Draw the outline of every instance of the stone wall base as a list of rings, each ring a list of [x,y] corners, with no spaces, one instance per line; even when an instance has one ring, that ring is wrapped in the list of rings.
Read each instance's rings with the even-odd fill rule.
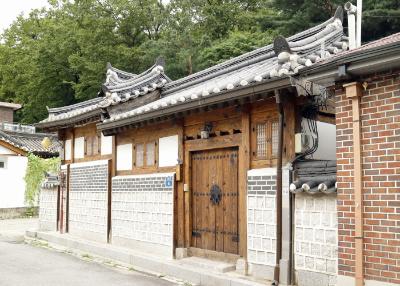
[[[107,239],[106,230],[103,235],[103,233],[93,232],[75,228],[70,225],[69,228],[69,234],[73,235],[74,236],[80,237],[87,240],[90,240],[98,242],[107,243]]]
[[[38,212],[38,207],[20,207],[16,208],[0,208],[0,219],[9,219],[25,217],[25,216],[30,215],[37,216]]]
[[[161,256],[167,258],[173,258],[173,255],[172,250],[170,246],[163,245],[152,243],[141,241],[130,239],[119,237],[115,237],[113,236],[111,240],[112,244],[118,246],[125,247],[133,250],[134,251],[136,250],[142,252],[155,255],[157,256]]]
[[[273,280],[274,276],[274,266],[263,265],[259,264],[252,263],[248,263],[248,275],[254,276],[254,277],[258,279],[262,279]]]
[[[301,286],[334,286],[336,285],[345,286],[339,283],[337,285],[337,276],[335,275],[331,275],[323,273],[316,272],[304,270],[297,270],[296,273],[296,285]]]

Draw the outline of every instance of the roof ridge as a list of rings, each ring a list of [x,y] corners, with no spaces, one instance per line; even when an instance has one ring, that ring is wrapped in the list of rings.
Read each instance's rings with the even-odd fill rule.
[[[97,97],[69,105],[58,107],[53,108],[49,108],[47,107],[49,114],[52,113],[68,112],[69,111],[74,108],[81,108],[86,107],[92,104],[96,104],[102,100],[103,100],[103,97]]]
[[[222,68],[226,68],[231,69],[236,67],[236,65],[240,66],[240,64],[247,61],[251,61],[255,63],[262,60],[271,55],[268,53],[273,52],[273,44],[269,44],[269,45],[261,47],[252,51],[245,53],[241,55],[227,60],[223,62],[200,71],[182,78],[178,79],[167,84],[164,88],[164,94],[167,95],[167,94],[184,88],[186,83],[190,82],[191,85],[196,84],[196,80],[197,81],[214,73],[218,73]],[[288,41],[299,40],[304,38],[318,30],[321,30],[334,21],[336,17],[332,17],[324,22],[311,28],[304,31],[298,33],[287,38]]]

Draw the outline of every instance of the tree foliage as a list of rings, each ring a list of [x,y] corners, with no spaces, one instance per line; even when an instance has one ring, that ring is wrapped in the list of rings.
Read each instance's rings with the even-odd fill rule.
[[[96,97],[105,75],[105,68],[107,61],[121,69],[138,73],[152,65],[158,56],[163,56],[167,62],[166,72],[173,80],[182,77],[225,60],[270,43],[277,34],[289,35],[307,28],[325,20],[333,14],[338,4],[344,4],[341,0],[131,0],[49,0],[50,8],[33,10],[28,17],[19,16],[15,21],[0,37],[0,100],[23,103],[24,107],[17,115],[18,120],[25,123],[37,122],[47,116],[46,106],[56,107],[70,104]],[[400,30],[399,0],[385,0],[381,1],[365,0],[364,5],[365,10],[363,31],[365,40],[371,40]]]
[[[40,190],[40,186],[43,181],[45,177],[46,172],[53,172],[58,173],[60,166],[60,162],[61,164],[60,158],[54,158],[44,159],[29,153],[28,157],[28,161],[26,173],[24,178],[26,187],[25,196],[25,200],[29,206],[33,206],[37,203]]]

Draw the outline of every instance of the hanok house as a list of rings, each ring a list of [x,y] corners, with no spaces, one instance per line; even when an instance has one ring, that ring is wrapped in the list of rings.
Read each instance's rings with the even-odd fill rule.
[[[354,272],[354,198],[351,182],[353,175],[350,157],[352,142],[340,143],[350,138],[349,101],[339,92],[337,96],[327,88],[343,78],[335,77],[343,68],[332,67],[330,80],[313,82],[311,75],[326,76],[323,66],[352,54],[345,52],[355,39],[343,35],[343,8],[339,7],[334,17],[317,26],[286,39],[279,37],[270,45],[240,56],[173,82],[165,75],[162,61],[158,60],[154,66],[137,76],[107,65],[107,77],[99,97],[79,104],[49,110],[49,117],[37,125],[47,130],[57,131],[64,144],[61,187],[62,200],[58,207],[58,228],[73,235],[135,249],[151,254],[184,260],[188,256],[201,256],[233,263],[235,271],[262,279],[276,280],[285,285],[353,285],[351,279],[343,280],[343,275],[351,276]],[[343,103],[336,119],[338,146],[335,154],[335,102],[339,95]],[[371,285],[392,285],[374,283],[378,276],[365,276]],[[336,183],[336,157],[338,155],[339,183]],[[343,114],[347,119],[340,119],[342,106],[346,106]],[[369,243],[382,247],[380,239]],[[337,284],[338,264],[341,281]],[[392,253],[398,253],[398,247],[394,246]],[[337,202],[337,186],[341,192]],[[386,219],[392,224],[396,217]],[[346,80],[354,76],[348,72]],[[338,263],[338,236],[340,246]]]
[[[0,102],[0,180],[1,184],[0,189],[0,218],[19,216],[25,213],[27,205],[25,201],[25,183],[24,179],[28,162],[27,155],[32,153],[41,157],[50,157],[57,156],[61,146],[57,145],[58,142],[56,137],[49,134],[36,133],[35,127],[13,123],[13,112],[22,106],[18,104]],[[41,143],[45,137],[53,138],[53,144],[49,149],[45,149]]]

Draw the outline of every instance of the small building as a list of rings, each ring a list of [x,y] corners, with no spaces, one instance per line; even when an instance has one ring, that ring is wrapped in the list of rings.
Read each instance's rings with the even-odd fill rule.
[[[13,110],[21,107],[20,105],[5,103],[0,103],[1,111],[1,118],[6,121],[0,122],[0,180],[1,184],[0,189],[0,217],[9,217],[21,215],[25,212],[27,206],[25,202],[25,181],[24,179],[28,162],[27,154],[31,153],[44,158],[58,156],[60,146],[55,135],[36,133],[35,127],[13,123]],[[54,142],[50,149],[43,148],[41,143],[45,137],[49,137]]]
[[[351,34],[346,36],[343,29],[343,8],[339,7],[332,19],[288,38],[277,37],[274,43],[173,82],[164,72],[164,62],[160,60],[142,74],[131,74],[107,64],[106,79],[97,98],[78,104],[49,110],[49,117],[37,125],[48,131],[57,131],[64,145],[62,193],[66,194],[59,205],[58,228],[73,235],[177,259],[193,256],[210,257],[231,262],[237,272],[263,280],[277,280],[282,285],[348,285],[368,281],[369,285],[392,286],[399,282],[399,264],[398,227],[396,183],[398,152],[397,122],[398,73],[392,70],[398,66],[398,40],[395,36],[356,49],[353,22],[349,22]],[[345,95],[356,98],[362,90],[359,84],[346,84],[363,78],[369,83],[364,89],[372,100],[388,100],[388,112],[365,116],[364,126],[360,128],[358,119],[351,119],[350,109],[357,107]],[[354,151],[366,152],[374,146],[351,148],[360,137],[352,130],[367,132],[363,140],[385,136],[385,142],[372,141],[368,144],[381,143],[382,152],[363,159],[364,177],[353,164],[362,164],[352,157]],[[385,119],[392,125],[375,130],[367,125]],[[379,110],[368,101],[363,107],[366,113]],[[381,210],[386,224],[374,230]],[[364,226],[369,237],[356,236],[354,230],[355,225],[357,232]],[[366,216],[363,222],[359,212],[364,198]],[[375,167],[389,172],[389,163],[393,171],[383,175]],[[382,232],[376,242],[373,237],[375,232]],[[380,270],[374,268],[374,262],[379,260]],[[383,263],[390,264],[390,270],[384,270]],[[374,198],[385,201],[381,207]],[[364,186],[359,182],[364,178],[368,182]],[[381,161],[385,166],[371,166]],[[359,195],[364,187],[365,197]]]

